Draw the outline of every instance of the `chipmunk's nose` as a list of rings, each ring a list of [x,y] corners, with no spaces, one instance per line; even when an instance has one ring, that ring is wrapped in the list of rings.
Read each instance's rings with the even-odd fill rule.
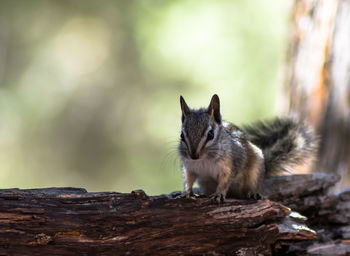
[[[191,153],[191,158],[194,160],[198,159],[199,157],[197,153],[193,151]]]

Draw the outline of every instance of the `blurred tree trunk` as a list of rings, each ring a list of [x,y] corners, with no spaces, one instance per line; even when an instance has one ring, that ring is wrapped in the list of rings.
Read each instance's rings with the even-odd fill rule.
[[[291,48],[289,61],[290,69],[289,81],[290,101],[290,113],[299,115],[309,121],[316,131],[321,137],[319,155],[315,168],[317,171],[334,172],[342,176],[341,188],[349,184],[350,170],[350,0],[296,0],[292,14],[292,27]]]

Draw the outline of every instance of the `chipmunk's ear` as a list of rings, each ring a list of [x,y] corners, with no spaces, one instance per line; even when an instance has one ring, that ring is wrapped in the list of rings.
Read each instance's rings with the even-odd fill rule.
[[[220,105],[220,101],[218,95],[214,94],[212,97],[211,101],[208,107],[208,114],[214,117],[214,119],[219,125],[221,122]]]
[[[183,97],[181,95],[180,98],[180,103],[182,112],[182,116],[181,118],[183,123],[185,118],[185,117],[189,115],[190,114],[190,110]]]

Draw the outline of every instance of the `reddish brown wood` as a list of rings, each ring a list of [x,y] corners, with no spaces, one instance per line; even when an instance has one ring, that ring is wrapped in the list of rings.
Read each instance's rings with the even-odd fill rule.
[[[350,189],[338,194],[328,194],[330,190],[340,178],[334,175],[313,173],[309,175],[296,175],[271,178],[265,181],[265,194],[271,200],[242,200],[228,199],[224,204],[218,205],[203,197],[194,199],[176,198],[181,192],[175,192],[169,195],[153,196],[149,197],[142,191],[135,191],[129,194],[115,193],[88,193],[84,189],[68,188],[57,188],[26,190],[12,189],[0,190],[0,255],[155,255],[204,255],[259,255],[350,255]],[[298,211],[308,218],[307,220],[293,211]],[[317,240],[315,234],[312,230],[317,231]]]
[[[182,198],[174,199],[169,195],[149,197],[142,191],[135,191],[129,194],[115,193],[87,193],[84,189],[64,188],[51,188],[47,189],[27,190],[12,189],[8,190],[0,190],[0,255],[160,255],[207,254],[224,255],[238,253],[242,255],[271,255],[273,251],[278,249],[278,244],[290,244],[298,241],[314,239],[316,234],[309,230],[302,224],[295,226],[297,220],[287,217],[291,210],[279,204],[268,200],[228,200],[223,204],[219,205],[211,203],[207,198],[187,199]]]
[[[332,172],[341,175],[342,179],[338,186],[338,190],[350,186],[350,100],[350,74],[349,70],[350,62],[350,0],[296,0],[292,15],[292,22],[289,65],[290,69],[288,90],[290,98],[290,112],[305,119],[311,124],[320,137],[320,150],[314,170],[326,172]]]

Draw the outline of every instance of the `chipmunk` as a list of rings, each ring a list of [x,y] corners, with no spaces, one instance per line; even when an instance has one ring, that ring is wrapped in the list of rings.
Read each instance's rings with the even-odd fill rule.
[[[215,94],[212,98],[208,108],[190,109],[181,95],[180,98],[182,127],[178,151],[181,159],[184,184],[184,196],[189,197],[193,195],[192,186],[197,179],[201,191],[206,195],[210,195],[216,202],[223,202],[226,197],[247,198],[257,198],[262,193],[263,178],[277,175],[286,171],[290,172],[294,167],[313,157],[316,147],[316,140],[310,129],[304,124],[291,118],[277,118],[268,122],[260,122],[241,128],[231,123],[223,122],[221,117],[219,97]]]

